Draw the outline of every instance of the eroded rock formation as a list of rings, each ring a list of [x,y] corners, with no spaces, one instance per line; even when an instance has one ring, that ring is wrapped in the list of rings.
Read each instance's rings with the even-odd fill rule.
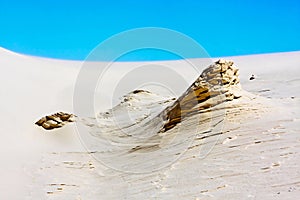
[[[206,68],[193,84],[188,88],[186,92],[177,99],[174,104],[168,107],[160,114],[166,122],[160,132],[164,132],[172,128],[178,124],[182,119],[195,110],[199,110],[211,107],[226,101],[230,101],[241,96],[240,93],[240,82],[238,77],[239,73],[238,68],[235,67],[233,62],[221,59]]]
[[[192,85],[188,88],[184,94],[183,94],[169,106],[164,109],[158,116],[163,119],[164,123],[160,132],[164,132],[169,130],[174,127],[179,123],[187,116],[195,111],[205,109],[222,103],[226,101],[230,101],[241,96],[240,93],[240,87],[238,75],[238,69],[235,67],[233,62],[221,59],[216,62],[205,69]],[[49,130],[56,128],[59,128],[68,123],[74,121],[74,115],[66,113],[61,112],[41,118],[36,124],[43,127],[44,129]],[[143,90],[137,90],[132,93],[135,94],[140,92]]]
[[[59,112],[57,113],[43,117],[36,122],[35,124],[42,127],[47,130],[51,130],[57,128],[59,128],[63,126],[67,123],[72,122],[74,122],[74,116],[75,115],[62,112]]]

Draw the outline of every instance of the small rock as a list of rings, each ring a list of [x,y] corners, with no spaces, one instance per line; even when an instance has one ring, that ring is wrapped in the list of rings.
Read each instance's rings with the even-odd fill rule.
[[[74,121],[73,116],[74,118],[74,115],[66,113],[60,112],[58,113],[57,113],[43,117],[36,122],[35,124],[42,127],[47,130],[51,130],[57,128],[59,128],[63,126],[67,123],[72,122]]]

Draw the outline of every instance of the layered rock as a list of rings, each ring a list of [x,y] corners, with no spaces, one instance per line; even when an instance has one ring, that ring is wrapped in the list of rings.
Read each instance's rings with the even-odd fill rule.
[[[205,69],[192,85],[188,88],[184,94],[183,94],[169,106],[159,113],[158,117],[164,120],[160,132],[164,132],[169,130],[174,127],[186,117],[199,110],[203,110],[222,103],[226,101],[230,101],[241,96],[240,93],[240,87],[238,75],[238,69],[235,67],[233,62],[221,59],[216,62]],[[61,112],[41,118],[36,124],[43,127],[44,129],[49,130],[62,127],[69,122],[74,122],[74,116],[75,115]],[[137,94],[145,91],[140,90],[132,91],[132,94]]]
[[[57,113],[43,117],[36,122],[35,124],[42,127],[47,130],[51,130],[57,128],[59,128],[70,122],[74,122],[74,116],[75,115],[62,112],[59,112]]]
[[[182,121],[183,118],[187,116],[194,111],[208,108],[224,102],[226,101],[230,101],[241,96],[240,91],[239,70],[235,67],[233,62],[221,59],[216,62],[208,67],[202,73],[191,86],[187,89],[185,93],[178,98],[174,103],[174,104],[168,107],[161,113],[161,117],[166,121],[161,131],[164,132],[172,128],[177,124]]]

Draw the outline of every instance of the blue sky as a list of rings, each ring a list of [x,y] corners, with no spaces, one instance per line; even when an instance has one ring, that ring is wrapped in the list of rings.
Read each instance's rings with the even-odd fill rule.
[[[140,0],[108,1],[60,1],[56,0],[48,1],[29,0],[25,1],[0,0],[0,46],[16,52],[39,56],[64,59],[82,60],[101,42],[113,35],[129,29],[144,27],[163,27],[178,31],[189,36],[201,44],[212,57],[293,51],[300,50],[300,0],[223,0],[207,1],[195,0],[160,0],[144,1]],[[157,60],[174,59],[173,55],[163,52],[145,51],[138,54],[128,56],[123,60]],[[111,46],[112,52],[116,46]]]

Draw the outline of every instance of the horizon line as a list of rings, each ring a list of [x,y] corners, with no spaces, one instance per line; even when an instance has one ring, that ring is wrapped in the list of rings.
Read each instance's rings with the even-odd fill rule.
[[[193,57],[178,59],[148,59],[142,60],[144,59],[132,60],[117,60],[112,62],[125,62],[123,63],[130,62],[159,62],[178,61],[182,60],[199,59],[209,59],[207,58],[215,59],[226,58],[235,57],[243,57],[252,56],[265,55],[282,54],[291,53],[295,53],[299,52],[300,54],[300,50],[293,50],[289,51],[268,52],[248,54],[230,55],[217,56],[205,57]],[[53,57],[49,57],[37,55],[33,55],[15,51],[9,49],[2,46],[0,46],[0,50],[2,51],[6,51],[6,52],[23,56],[31,57],[36,58],[54,60],[66,61],[75,62],[81,62],[85,61],[94,62],[111,62],[113,61],[107,60],[87,60],[87,55],[85,59],[72,59]]]

